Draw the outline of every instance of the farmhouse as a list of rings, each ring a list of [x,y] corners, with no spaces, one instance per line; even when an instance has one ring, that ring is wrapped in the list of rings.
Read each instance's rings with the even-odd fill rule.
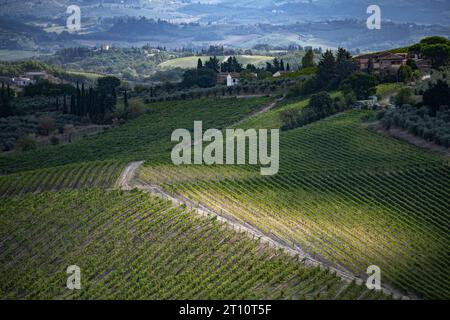
[[[388,53],[383,53],[379,54],[369,54],[356,57],[356,62],[358,63],[360,70],[366,71],[372,69],[374,73],[393,73],[397,72],[401,65],[406,64],[407,60],[407,54],[405,53],[398,54]]]
[[[220,72],[222,73],[218,73],[217,78],[217,83],[221,85],[225,85],[225,83],[228,87],[232,87],[238,84],[241,77],[239,73],[233,72],[229,73],[225,72]]]
[[[367,71],[370,69],[377,74],[381,73],[388,74],[396,74],[401,66],[406,64],[408,60],[414,61],[417,66],[422,73],[425,74],[429,73],[431,69],[431,65],[430,61],[422,59],[417,55],[408,53],[392,53],[386,52],[384,53],[378,53],[362,55],[355,58],[355,59],[361,71]]]
[[[24,76],[35,81],[44,80],[48,79],[49,75],[44,71],[29,71],[31,72],[26,72]]]

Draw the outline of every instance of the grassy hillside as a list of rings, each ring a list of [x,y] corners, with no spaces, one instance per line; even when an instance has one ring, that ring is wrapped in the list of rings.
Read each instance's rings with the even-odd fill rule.
[[[23,153],[0,156],[0,171],[13,172],[43,168],[66,164],[109,159],[134,160],[146,160],[150,162],[170,162],[170,152],[174,145],[170,140],[172,132],[176,129],[181,128],[192,129],[195,120],[202,120],[206,128],[214,128],[221,129],[234,123],[268,103],[269,98],[256,98],[242,99],[230,98],[228,99],[208,99],[189,101],[166,102],[150,105],[146,114],[140,118],[96,136],[86,138],[71,144],[51,147]]]
[[[0,61],[13,61],[18,60],[31,58],[37,55],[39,53],[35,51],[10,50],[0,50]]]
[[[280,117],[280,114],[285,111],[292,110],[296,110],[300,111],[309,104],[309,98],[302,98],[304,99],[293,101],[289,101],[279,102],[276,107],[266,112],[258,114],[257,116],[246,119],[246,121],[239,123],[238,127],[248,129],[248,128],[263,129],[273,129],[280,128],[282,125]],[[333,92],[330,97],[334,98],[342,94],[339,92]]]
[[[164,62],[158,65],[162,69],[184,68],[182,69],[196,68],[199,57],[204,62],[211,58],[208,56],[191,56],[189,57],[185,57],[173,59]],[[264,66],[265,62],[273,60],[273,57],[268,56],[248,55],[237,55],[236,57],[239,63],[243,64],[245,66],[248,64],[253,64],[257,66]],[[216,57],[222,62],[229,57],[223,56]]]
[[[251,239],[246,234],[234,232],[212,218],[201,218],[181,207],[174,207],[167,201],[152,197],[140,192],[115,192],[107,193],[97,190],[83,191],[67,191],[0,199],[0,240],[5,249],[0,252],[0,295],[2,299],[216,299],[376,299],[386,298],[382,294],[367,290],[364,286],[349,285],[328,272],[304,266],[294,258]],[[82,290],[69,291],[65,287],[67,276],[66,267],[74,264],[81,268]]]

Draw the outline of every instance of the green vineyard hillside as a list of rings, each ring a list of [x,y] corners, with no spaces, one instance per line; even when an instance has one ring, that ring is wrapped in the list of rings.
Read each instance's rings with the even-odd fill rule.
[[[367,278],[366,270],[371,264],[381,267],[383,286],[412,297],[445,299],[450,297],[450,281],[445,268],[449,264],[450,170],[448,158],[420,149],[407,143],[371,132],[361,120],[373,117],[372,111],[348,111],[300,128],[280,133],[280,172],[272,177],[260,177],[259,166],[173,166],[169,155],[175,143],[170,142],[172,131],[179,128],[193,129],[194,120],[202,120],[205,128],[280,128],[279,113],[285,110],[300,110],[307,105],[308,99],[282,103],[261,114],[275,99],[266,97],[242,99],[233,98],[167,102],[147,105],[145,115],[102,133],[71,144],[0,156],[1,233],[0,240],[5,250],[1,251],[1,294],[3,298],[124,299],[271,299],[374,299],[387,298],[380,293],[367,291],[364,286],[348,285],[330,272],[308,267],[284,253],[227,228],[212,218],[204,219],[183,207],[173,207],[167,202],[138,191],[122,192],[115,190],[117,179],[130,161],[144,161],[135,180],[149,187],[155,187],[191,207],[200,206],[253,228],[278,243],[307,253],[326,267],[338,268],[363,279]],[[78,264],[85,273],[85,289],[78,293],[64,291],[65,267]]]
[[[250,238],[245,234],[236,232],[211,218],[201,218],[182,207],[172,207],[170,202],[153,197],[141,192],[107,192],[98,190],[62,191],[16,197],[2,198],[0,208],[0,241],[5,249],[0,251],[0,295],[2,299],[218,299],[383,299],[388,298],[377,291],[369,291],[365,287],[346,283],[327,271],[304,266],[296,259]],[[82,272],[82,290],[69,291],[65,288],[66,268],[70,265],[78,265]]]
[[[0,156],[0,172],[8,173],[57,166],[74,163],[103,160],[146,160],[150,162],[170,162],[170,152],[173,146],[171,139],[172,132],[179,128],[193,129],[194,120],[202,120],[205,127],[221,129],[234,124],[246,116],[262,108],[270,102],[271,98],[246,98],[242,99],[232,98],[216,98],[188,101],[178,101],[158,103],[148,105],[145,115],[137,119],[93,137],[88,137],[68,145],[54,146],[24,153]]]
[[[368,266],[377,264],[382,269],[384,282],[408,295],[426,298],[442,298],[449,297],[450,280],[445,267],[448,263],[450,203],[450,168],[445,157],[424,151],[406,143],[370,132],[361,122],[361,118],[369,116],[372,112],[362,111],[350,111],[301,128],[281,133],[280,173],[273,177],[261,177],[256,166],[230,167],[219,177],[207,173],[214,170],[198,166],[177,167],[148,164],[140,170],[140,179],[150,184],[158,184],[170,194],[195,205],[200,204],[215,212],[230,215],[242,223],[255,227],[274,239],[302,248],[326,264],[337,265],[363,278]],[[251,120],[256,126],[260,120],[264,123],[268,117],[264,114]],[[290,108],[302,107],[301,103]]]
[[[0,196],[9,196],[33,192],[41,192],[53,190],[87,188],[113,188],[126,163],[114,160],[105,161],[89,162],[78,164],[73,164],[43,169],[39,169],[30,171],[25,171],[4,176],[0,176]]]

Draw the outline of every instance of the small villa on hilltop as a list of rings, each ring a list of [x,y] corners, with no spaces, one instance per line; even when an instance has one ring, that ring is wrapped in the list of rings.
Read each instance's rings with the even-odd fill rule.
[[[21,76],[12,78],[11,81],[15,86],[22,87],[27,86],[31,84],[34,84],[42,80],[46,80],[54,84],[60,84],[64,82],[60,79],[50,74],[45,71],[31,71],[25,73]]]

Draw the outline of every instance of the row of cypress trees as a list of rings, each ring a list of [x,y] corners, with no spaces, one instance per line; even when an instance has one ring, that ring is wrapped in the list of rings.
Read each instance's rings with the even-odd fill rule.
[[[78,83],[77,84],[75,93],[69,96],[64,96],[63,99],[62,112],[65,114],[71,114],[83,117],[87,117],[99,120],[103,119],[107,111],[112,111],[117,101],[117,94],[114,87],[108,89],[99,87],[94,89],[94,88],[85,89],[84,83],[80,87]],[[124,101],[125,107],[128,103],[128,96],[126,90],[124,93]]]

